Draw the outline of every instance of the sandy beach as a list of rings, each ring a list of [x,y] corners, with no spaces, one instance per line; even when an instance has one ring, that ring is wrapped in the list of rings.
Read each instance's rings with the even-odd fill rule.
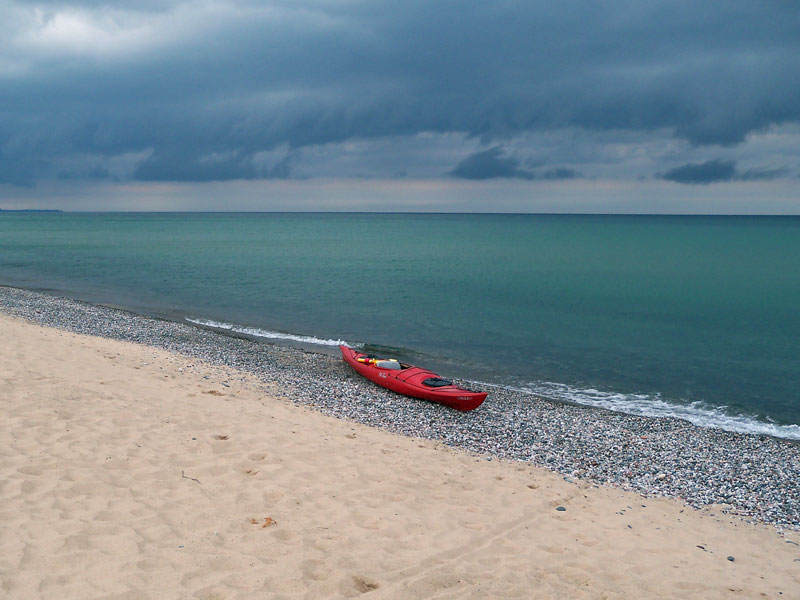
[[[253,375],[141,345],[66,332],[0,314],[0,515],[0,588],[6,598],[314,598],[331,597],[418,598],[510,597],[531,598],[792,598],[800,586],[800,535],[722,515],[712,507],[697,511],[674,499],[644,497],[632,492],[565,478],[529,464],[499,461],[331,417],[277,398]]]

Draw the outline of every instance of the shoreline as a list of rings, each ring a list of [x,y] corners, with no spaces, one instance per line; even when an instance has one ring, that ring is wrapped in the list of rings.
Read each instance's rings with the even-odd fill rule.
[[[193,332],[84,305],[47,301],[17,292],[17,299],[41,319],[104,332],[104,337],[45,326],[8,314],[9,293],[0,312],[0,510],[0,593],[10,600],[34,598],[195,599],[316,598],[484,598],[669,599],[784,598],[800,585],[800,532],[724,514],[718,505],[694,511],[680,501],[565,476],[529,462],[494,459],[503,452],[478,454],[430,435],[423,439],[324,414],[310,402],[320,391],[306,380],[319,367],[316,355]],[[362,418],[379,404],[378,414],[434,431],[440,421],[464,428],[452,415],[405,402],[408,416],[342,375],[327,399],[340,410],[357,406]],[[258,375],[240,368],[254,358],[269,365]],[[465,420],[475,426],[503,425],[484,417]],[[166,350],[151,343],[194,349],[193,355]],[[581,408],[581,428],[596,422]],[[297,389],[289,395],[279,393],[293,378]],[[479,437],[499,444],[502,440],[487,431]]]
[[[247,324],[247,318],[237,321],[223,317],[210,318],[197,312],[174,305],[129,301],[115,296],[113,300],[103,293],[81,291],[70,286],[42,287],[23,281],[13,281],[0,286],[28,291],[114,309],[148,318],[195,326],[217,333],[339,357],[337,345],[343,343],[398,357],[407,362],[421,365],[478,387],[488,387],[562,403],[651,418],[678,418],[704,428],[714,428],[737,433],[769,436],[800,443],[800,422],[795,414],[791,420],[775,420],[767,413],[745,408],[733,398],[719,396],[713,401],[683,399],[681,393],[662,396],[658,390],[641,391],[638,387],[620,388],[576,382],[564,383],[521,376],[519,371],[480,371],[480,362],[467,367],[456,361],[433,354],[416,356],[417,351],[411,348],[376,345],[369,342],[369,335],[342,340],[335,335],[316,332],[301,325],[293,329],[283,329],[279,323],[266,326]]]
[[[587,406],[543,399],[511,390],[493,390],[483,407],[471,413],[460,414],[435,404],[402,398],[362,380],[335,357],[253,340],[29,290],[0,286],[0,312],[42,325],[115,340],[130,341],[251,373],[267,385],[279,387],[283,398],[328,415],[414,438],[423,438],[482,456],[485,460],[502,459],[547,468],[570,481],[613,486],[645,495],[678,498],[694,508],[713,506],[722,513],[787,529],[800,529],[800,444],[764,435],[735,433],[696,426],[680,419],[635,416]]]

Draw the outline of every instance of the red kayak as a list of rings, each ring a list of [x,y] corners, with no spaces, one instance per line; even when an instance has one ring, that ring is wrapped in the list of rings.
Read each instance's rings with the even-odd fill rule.
[[[362,353],[341,344],[340,348],[344,360],[361,375],[379,385],[388,389],[404,395],[440,403],[461,411],[469,411],[478,407],[488,395],[484,392],[476,392],[457,387],[453,382],[442,378],[430,371],[416,366],[400,363],[393,359],[379,359],[371,355]]]

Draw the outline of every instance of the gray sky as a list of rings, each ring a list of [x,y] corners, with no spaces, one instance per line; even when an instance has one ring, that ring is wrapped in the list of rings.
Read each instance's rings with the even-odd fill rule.
[[[131,1],[21,2],[10,0],[0,6],[0,207],[129,210],[435,210],[577,212],[800,213],[800,8],[794,0],[658,2],[624,1],[505,2],[431,1],[384,2],[320,0],[187,2]]]

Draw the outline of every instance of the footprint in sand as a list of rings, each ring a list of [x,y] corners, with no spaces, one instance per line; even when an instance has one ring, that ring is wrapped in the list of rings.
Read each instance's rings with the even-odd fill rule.
[[[379,588],[379,584],[378,583],[361,576],[351,576],[349,579],[344,581],[340,586],[340,590],[345,596],[350,597],[367,593]]]

